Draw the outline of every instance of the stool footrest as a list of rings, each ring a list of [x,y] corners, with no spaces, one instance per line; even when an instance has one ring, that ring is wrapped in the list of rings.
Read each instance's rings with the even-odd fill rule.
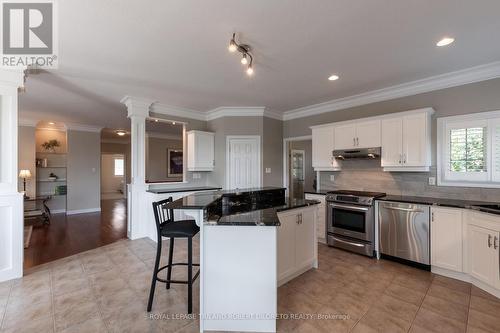
[[[186,263],[173,263],[170,265],[166,265],[158,269],[154,278],[158,281],[165,283],[189,284],[189,281],[177,280],[169,280],[163,279],[158,277],[158,274],[163,270],[171,266],[187,266],[190,264]],[[192,278],[193,283],[199,275],[200,274],[200,270],[198,270],[194,275]],[[200,264],[192,264],[192,266],[200,267]]]

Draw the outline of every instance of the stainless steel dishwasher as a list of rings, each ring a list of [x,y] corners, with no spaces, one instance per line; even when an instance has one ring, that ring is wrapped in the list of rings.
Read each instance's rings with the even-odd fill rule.
[[[378,220],[378,230],[379,250],[381,254],[396,258],[418,263],[426,266],[430,265],[430,229],[429,225],[430,217],[430,206],[426,205],[385,201],[379,201]]]

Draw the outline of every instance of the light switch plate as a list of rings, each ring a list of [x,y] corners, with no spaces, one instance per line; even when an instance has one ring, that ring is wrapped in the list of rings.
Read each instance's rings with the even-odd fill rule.
[[[265,172],[266,174],[270,174],[271,172],[271,168],[265,168]]]
[[[432,186],[435,186],[436,184],[436,178],[434,177],[429,177],[428,180],[428,184]]]
[[[334,182],[335,178],[335,176],[334,175],[330,175],[330,181],[333,182]]]

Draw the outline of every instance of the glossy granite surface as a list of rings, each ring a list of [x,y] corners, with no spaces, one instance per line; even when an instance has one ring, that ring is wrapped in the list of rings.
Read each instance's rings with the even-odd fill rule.
[[[277,213],[281,211],[314,205],[320,202],[312,200],[285,198],[280,196],[273,197],[274,202],[267,200],[252,200],[248,202],[239,203],[237,197],[239,196],[252,197],[250,196],[258,197],[263,194],[275,191],[281,191],[285,189],[278,187],[264,187],[260,188],[256,188],[196,193],[189,195],[174,201],[166,207],[172,209],[205,210],[207,223],[213,225],[226,225],[279,226],[280,224]],[[222,203],[222,197],[234,197],[237,203],[224,206]]]
[[[160,189],[149,189],[147,192],[158,194],[168,193],[189,192],[204,191],[219,190],[223,189],[220,187],[202,186],[200,187],[188,187],[180,188],[164,189],[166,188]]]
[[[277,213],[288,210],[319,204],[319,202],[315,200],[285,198],[285,203],[277,206],[263,208],[263,209],[257,206],[252,208],[256,210],[253,210],[246,212],[231,213],[218,215],[216,214],[208,215],[207,224],[220,225],[237,225],[244,226],[242,225],[273,226],[279,226],[280,222]]]

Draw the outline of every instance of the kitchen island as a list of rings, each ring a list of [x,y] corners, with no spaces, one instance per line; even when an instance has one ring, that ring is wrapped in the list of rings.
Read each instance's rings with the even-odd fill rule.
[[[315,229],[315,224],[317,213],[317,201],[286,198],[284,189],[268,187],[253,189],[195,193],[174,201],[168,207],[194,217],[200,228],[200,331],[227,331],[276,332],[277,298],[277,289],[279,285],[317,266],[317,247]]]

